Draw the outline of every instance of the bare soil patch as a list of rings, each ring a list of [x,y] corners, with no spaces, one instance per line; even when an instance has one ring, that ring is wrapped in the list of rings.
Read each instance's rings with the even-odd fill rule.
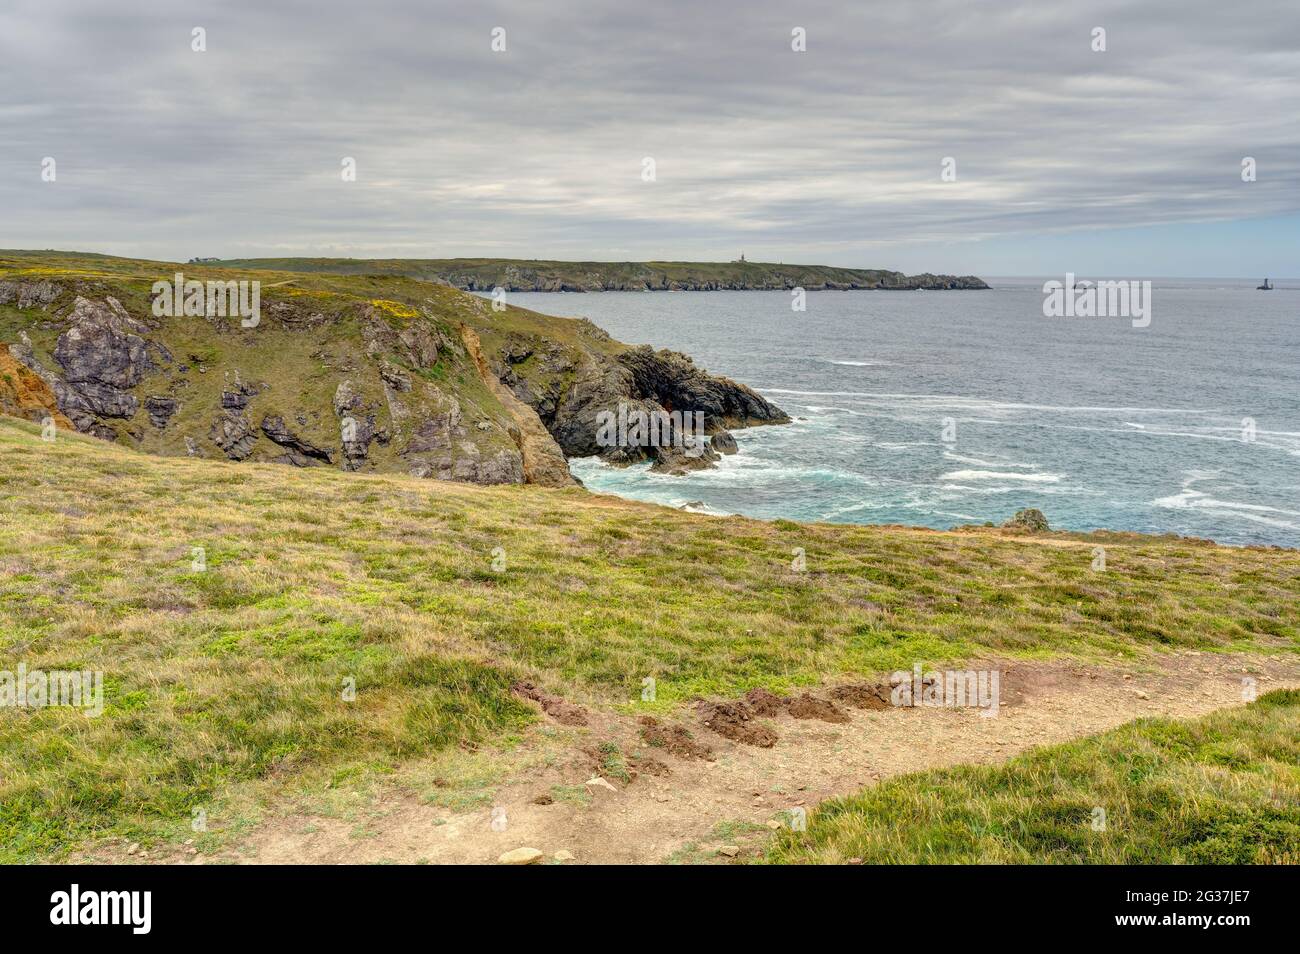
[[[582,707],[568,702],[557,696],[549,694],[529,682],[522,681],[514,684],[511,689],[515,694],[538,703],[546,714],[563,725],[576,726],[588,726],[588,714]]]

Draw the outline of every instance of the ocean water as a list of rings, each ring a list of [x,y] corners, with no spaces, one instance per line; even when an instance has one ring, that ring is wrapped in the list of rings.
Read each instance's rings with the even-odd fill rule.
[[[736,431],[740,454],[725,458],[719,468],[679,478],[649,474],[647,465],[613,469],[594,458],[572,462],[572,470],[594,491],[717,513],[864,524],[897,523],[942,528],[973,522],[1002,522],[1022,507],[1039,507],[1057,529],[1101,528],[1192,535],[1226,543],[1300,546],[1300,281],[1267,293],[1244,281],[1154,281],[1150,327],[1136,328],[1125,318],[1045,318],[1041,278],[992,280],[988,292],[809,292],[806,312],[792,312],[788,292],[512,294],[509,303],[551,314],[588,317],[620,340],[682,350],[703,367],[750,385],[794,417],[794,424]]]

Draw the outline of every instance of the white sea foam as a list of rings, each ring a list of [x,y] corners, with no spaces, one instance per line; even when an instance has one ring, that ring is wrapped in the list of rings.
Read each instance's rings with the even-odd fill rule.
[[[974,397],[948,395],[850,391],[812,391],[774,387],[760,387],[759,391],[764,392],[802,396],[850,397],[877,400],[893,400],[910,403],[925,403],[930,406],[992,410],[1015,410],[1096,413],[1167,414],[1208,414],[1216,412],[1206,409],[1136,407],[1127,406],[1049,405],[998,401]]]
[[[943,458],[959,462],[971,464],[977,467],[984,468],[1008,467],[1023,468],[1030,468],[1035,465],[1014,462],[1006,460],[992,461],[961,455],[946,449],[943,453]]]
[[[1056,483],[1062,479],[1062,475],[1052,474],[1032,473],[1028,474],[1004,471],[996,471],[967,469],[949,472],[940,476],[939,480],[1017,480],[1029,482]]]

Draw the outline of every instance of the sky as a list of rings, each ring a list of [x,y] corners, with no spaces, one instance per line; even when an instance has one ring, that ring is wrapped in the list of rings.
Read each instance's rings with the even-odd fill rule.
[[[1300,276],[1300,4],[1295,0],[1224,0],[872,2],[680,2],[395,2],[6,0],[0,11],[0,247],[74,249],[182,262],[193,256],[501,257],[606,260],[754,260],[985,275]],[[1255,182],[1242,181],[1244,158],[1255,160]],[[355,159],[355,181],[344,181],[343,159]]]

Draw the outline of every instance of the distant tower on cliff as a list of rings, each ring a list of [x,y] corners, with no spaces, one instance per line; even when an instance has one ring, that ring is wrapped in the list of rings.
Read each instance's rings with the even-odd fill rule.
[[[745,263],[746,260],[743,251],[742,252],[739,259],[739,263]]]

